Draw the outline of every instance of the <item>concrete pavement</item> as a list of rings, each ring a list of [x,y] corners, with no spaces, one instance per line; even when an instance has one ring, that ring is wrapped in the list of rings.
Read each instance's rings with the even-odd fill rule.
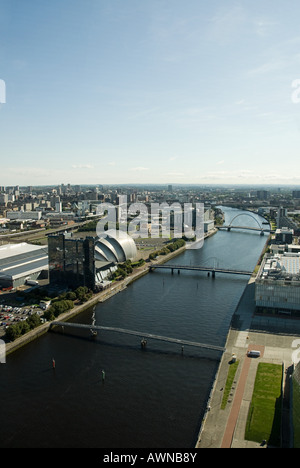
[[[283,334],[280,328],[280,322],[276,322],[276,318],[272,319],[272,329],[277,331],[272,333],[257,329],[257,320],[253,320],[253,314],[255,309],[254,294],[254,281],[250,280],[233,317],[232,326],[227,337],[226,350],[222,357],[213,387],[209,404],[202,426],[196,448],[266,448],[258,443],[251,442],[244,439],[246,421],[252,396],[258,363],[263,362],[283,364],[285,369],[292,365],[295,349],[292,345],[300,336],[300,321],[292,320],[289,325],[294,334],[287,334],[285,325]],[[231,358],[234,353],[238,359],[239,365],[225,410],[221,410],[221,404]],[[248,358],[247,349],[259,349],[262,355],[258,358]],[[289,441],[289,434],[285,434],[285,439]],[[284,430],[289,431],[288,422]]]

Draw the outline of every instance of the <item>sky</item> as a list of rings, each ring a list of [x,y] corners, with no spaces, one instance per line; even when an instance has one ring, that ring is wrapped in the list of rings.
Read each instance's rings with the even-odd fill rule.
[[[100,184],[249,184],[300,185],[300,57],[299,0],[59,0],[0,0],[0,186],[17,185]]]

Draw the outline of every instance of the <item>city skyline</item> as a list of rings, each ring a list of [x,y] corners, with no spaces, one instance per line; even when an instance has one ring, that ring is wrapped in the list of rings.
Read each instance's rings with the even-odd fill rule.
[[[300,170],[297,165],[300,139],[300,68],[298,20],[300,5],[294,0],[289,3],[289,9],[282,1],[220,2],[165,0],[137,1],[55,0],[47,4],[32,0],[25,2],[13,0],[0,2],[0,82],[6,85],[0,91],[0,143],[1,167],[0,186],[74,184],[141,184],[300,185]]]

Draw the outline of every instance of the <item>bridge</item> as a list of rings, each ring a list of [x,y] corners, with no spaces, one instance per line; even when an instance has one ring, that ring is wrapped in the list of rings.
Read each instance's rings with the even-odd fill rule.
[[[222,352],[226,351],[224,347],[196,342],[185,340],[162,336],[154,334],[147,333],[120,328],[112,327],[107,327],[96,325],[90,325],[77,323],[58,321],[53,321],[51,324],[50,329],[54,326],[70,327],[74,328],[83,329],[87,329],[92,335],[99,331],[105,331],[114,332],[136,336],[142,338],[141,344],[145,343],[145,338],[162,341],[166,342],[179,344],[182,346],[186,345],[189,346]]]
[[[196,266],[178,265],[169,264],[165,264],[161,265],[151,265],[149,269],[150,271],[154,271],[156,269],[170,269],[173,275],[175,269],[179,274],[180,270],[200,271],[207,272],[211,273],[214,278],[216,273],[230,274],[248,276],[252,276],[252,271],[237,270],[233,269],[223,268],[204,266]]]
[[[224,229],[228,231],[231,231],[232,229],[247,230],[252,231],[256,231],[261,233],[261,235],[264,235],[265,231],[266,233],[270,233],[273,232],[269,229],[258,228],[254,227],[238,226],[234,226],[230,224],[231,225],[228,225],[216,226],[217,229],[220,230]]]
[[[232,229],[247,230],[260,232],[260,236],[261,234],[263,236],[265,232],[269,233],[273,232],[269,229],[271,228],[264,229],[261,225],[256,217],[251,214],[247,212],[244,213],[240,213],[234,217],[228,225],[216,226],[216,228],[220,230],[222,229],[226,229],[227,231],[231,231]],[[241,216],[247,216],[253,219],[257,225],[257,227],[245,226],[237,225],[233,225],[233,223],[236,219],[240,217]]]

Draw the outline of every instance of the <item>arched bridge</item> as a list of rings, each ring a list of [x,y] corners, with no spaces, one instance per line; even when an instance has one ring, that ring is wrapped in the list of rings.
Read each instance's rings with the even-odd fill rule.
[[[264,235],[265,232],[270,233],[272,232],[269,227],[265,228],[261,225],[256,217],[249,213],[245,212],[246,213],[240,213],[234,217],[228,225],[216,226],[218,230],[223,229],[227,229],[225,230],[230,231],[233,229],[240,229],[254,231],[260,232],[261,235]],[[236,219],[240,217],[241,216],[247,216],[253,219],[257,225],[257,227],[246,226],[236,225],[233,224]]]

